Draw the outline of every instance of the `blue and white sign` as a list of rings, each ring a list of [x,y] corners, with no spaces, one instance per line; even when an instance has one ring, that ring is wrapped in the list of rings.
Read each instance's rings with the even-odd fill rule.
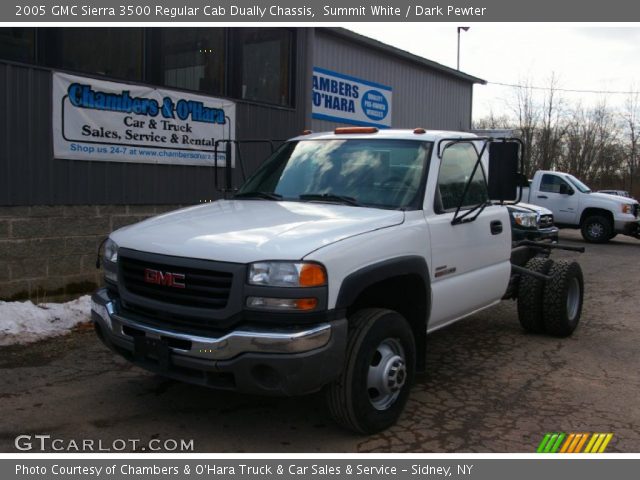
[[[112,82],[54,72],[53,77],[53,117],[54,157],[75,160],[88,160],[191,165],[215,165],[214,145],[217,140],[235,137],[235,103],[229,100],[146,86]],[[223,167],[226,163],[223,143],[218,154],[217,165]]]
[[[312,100],[312,118],[357,125],[387,128],[391,127],[392,103],[392,88],[387,86],[324,69],[314,66],[313,71]]]

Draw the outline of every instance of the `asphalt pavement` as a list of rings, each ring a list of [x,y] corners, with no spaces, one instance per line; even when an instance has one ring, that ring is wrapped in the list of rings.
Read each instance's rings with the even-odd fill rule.
[[[168,380],[138,368],[109,352],[89,329],[80,329],[69,335],[29,345],[0,348],[0,452],[16,452],[16,436],[28,435],[36,449],[35,435],[50,435],[56,447],[67,448],[85,440],[94,441],[94,448],[120,448],[126,440],[136,440],[139,447],[154,439],[156,448],[192,441],[195,452],[533,452],[546,432],[613,432],[607,452],[640,452],[640,302],[640,241],[619,236],[607,245],[584,245],[578,232],[561,231],[562,242],[588,247],[585,254],[562,252],[553,257],[579,259],[585,275],[585,302],[580,326],[570,338],[560,339],[524,333],[518,324],[515,301],[506,301],[432,335],[428,338],[427,373],[418,377],[403,416],[395,427],[374,436],[359,436],[339,428],[329,419],[321,393],[298,398],[264,398],[211,390]],[[135,443],[126,442],[126,451]]]

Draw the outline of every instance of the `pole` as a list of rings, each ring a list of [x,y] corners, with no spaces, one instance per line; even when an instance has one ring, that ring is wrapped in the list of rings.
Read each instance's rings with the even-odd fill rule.
[[[457,30],[457,70],[460,70],[460,27],[458,27]]]
[[[470,27],[457,27],[457,70],[460,70],[460,36],[461,30],[468,31]]]

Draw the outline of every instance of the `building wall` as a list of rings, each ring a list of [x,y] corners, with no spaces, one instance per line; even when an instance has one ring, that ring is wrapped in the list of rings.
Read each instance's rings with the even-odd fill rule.
[[[45,68],[0,61],[0,178],[0,205],[81,205],[192,204],[204,199],[218,198],[220,194],[215,187],[215,167],[164,165],[54,159],[52,143],[52,71]],[[305,126],[305,88],[309,80],[305,69],[306,36],[303,30],[297,30],[294,52],[294,107],[288,108],[236,100],[236,139],[272,138],[284,139],[297,135]],[[252,172],[270,152],[266,145],[245,146],[241,149],[247,172]],[[237,167],[233,173],[237,183],[241,181],[241,170]],[[223,185],[224,169],[219,167],[219,183]]]
[[[215,186],[215,167],[207,167],[68,160],[53,158],[52,133],[52,71],[46,68],[0,61],[0,216],[0,300],[18,300],[30,298],[35,301],[55,300],[94,290],[102,281],[102,273],[95,268],[96,252],[101,241],[113,230],[175,208],[220,198],[222,194]],[[296,135],[305,128],[307,114],[305,90],[311,79],[306,69],[307,37],[305,29],[298,29],[293,51],[295,70],[293,75],[294,107],[288,108],[236,100],[236,139],[285,139]],[[272,152],[267,144],[241,146],[240,152],[247,176]],[[233,174],[235,186],[244,180],[237,160]],[[224,187],[224,168],[218,168],[218,186]]]
[[[454,130],[465,130],[471,127],[472,92],[473,83],[391,55],[369,46],[358,44],[343,37],[331,30],[316,29],[312,65],[389,86],[393,88],[392,121],[392,128],[408,128],[423,127],[429,129]],[[331,130],[342,124],[314,119],[311,126],[314,131]]]
[[[49,206],[0,206],[0,300],[20,300],[29,299],[40,302],[63,299],[76,294],[95,290],[102,281],[102,272],[95,267],[97,249],[108,233],[121,227],[179,207],[179,205],[53,205]]]

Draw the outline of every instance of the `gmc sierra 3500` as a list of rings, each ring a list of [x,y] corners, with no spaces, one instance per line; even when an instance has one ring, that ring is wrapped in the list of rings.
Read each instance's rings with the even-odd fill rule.
[[[299,395],[324,389],[331,414],[343,426],[366,434],[390,427],[403,411],[415,372],[425,370],[426,335],[507,298],[518,299],[519,320],[526,331],[569,336],[579,323],[583,298],[583,276],[577,262],[550,260],[551,249],[573,247],[525,240],[512,244],[509,213],[503,202],[519,200],[521,143],[507,139],[482,138],[469,133],[416,130],[379,130],[371,127],[338,128],[335,132],[303,135],[284,143],[229,200],[221,200],[168,213],[113,232],[106,241],[102,255],[106,286],[93,294],[92,315],[98,335],[105,344],[134,363],[162,375],[209,387],[272,395]]]

